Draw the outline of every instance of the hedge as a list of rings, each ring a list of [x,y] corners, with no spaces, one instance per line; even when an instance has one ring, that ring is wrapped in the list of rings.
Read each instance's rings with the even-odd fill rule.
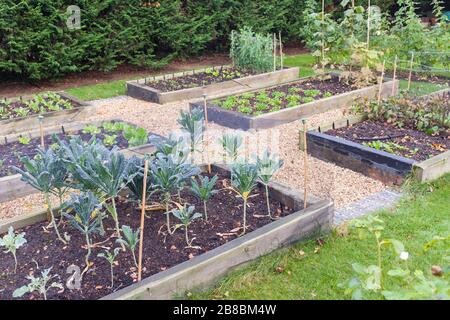
[[[227,48],[231,30],[247,25],[259,32],[269,32],[282,31],[285,40],[298,39],[302,21],[303,1],[295,0],[161,0],[157,2],[148,2],[137,0],[2,0],[0,4],[0,79],[10,79],[35,80],[60,77],[65,74],[90,70],[109,71],[124,63],[157,68],[162,66],[175,57],[184,57],[196,55],[206,50],[223,50]],[[66,26],[67,8],[70,4],[81,7],[81,29],[71,30]]]

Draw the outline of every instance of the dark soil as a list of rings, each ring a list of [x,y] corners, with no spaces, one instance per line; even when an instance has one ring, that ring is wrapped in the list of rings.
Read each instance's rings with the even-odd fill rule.
[[[167,92],[209,85],[214,83],[218,83],[248,76],[254,74],[251,72],[245,71],[234,68],[226,68],[222,68],[211,69],[210,72],[200,72],[193,74],[173,78],[147,82],[147,84],[149,87],[157,89],[163,92]]]
[[[326,131],[327,134],[340,137],[361,144],[365,142],[375,141],[379,140],[385,143],[395,143],[403,148],[393,148],[394,153],[401,156],[413,159],[417,161],[422,161],[446,151],[450,149],[450,136],[449,132],[434,136],[431,136],[421,131],[408,128],[400,128],[394,125],[387,123],[365,121],[351,126],[333,130]]]
[[[448,77],[423,73],[417,72],[413,72],[411,78],[412,81],[425,82],[433,83],[436,84],[440,84],[448,86],[450,83],[450,78]],[[396,74],[396,78],[399,79],[408,80],[409,78],[409,71],[397,71]],[[393,76],[393,71],[389,71],[385,73],[387,77],[392,78]]]
[[[291,83],[285,85],[281,85],[270,89],[260,90],[255,93],[249,93],[214,101],[214,103],[225,109],[253,115],[255,116],[276,111],[287,108],[294,107],[310,102],[354,90],[351,85],[341,82],[338,77],[333,77],[325,80],[314,78],[310,80]],[[265,95],[269,98],[260,97]],[[229,102],[234,100],[234,102],[226,104]]]
[[[193,241],[192,246],[200,246],[196,248],[187,248],[183,227],[177,230],[172,236],[165,234],[165,224],[166,218],[162,211],[147,211],[148,216],[145,222],[143,260],[143,279],[174,266],[237,238],[241,231],[232,230],[242,226],[242,201],[234,192],[224,189],[224,183],[230,184],[228,177],[219,172],[219,178],[215,189],[222,189],[207,203],[209,222],[197,218],[189,227],[189,236]],[[18,271],[14,275],[14,261],[11,255],[0,251],[0,299],[12,299],[12,294],[15,289],[28,283],[26,276],[30,274],[39,275],[35,261],[41,270],[52,267],[51,274],[60,276],[60,282],[64,285],[70,274],[66,273],[67,268],[74,264],[84,270],[86,249],[84,236],[65,221],[61,225],[61,231],[70,235],[71,239],[66,246],[57,240],[52,229],[45,230],[47,223],[39,223],[16,231],[24,232],[28,242],[17,251],[18,263]],[[110,217],[104,220],[106,236],[94,235],[93,240],[94,246],[90,260],[92,265],[81,282],[81,290],[70,290],[66,288],[62,293],[56,289],[51,289],[48,294],[48,299],[98,299],[119,289],[129,286],[137,281],[137,271],[130,251],[120,252],[114,270],[114,288],[110,289],[110,265],[106,260],[96,256],[107,248],[116,248],[113,221]],[[255,190],[249,200],[248,215],[248,233],[271,222],[270,218],[262,217],[253,216],[267,214],[264,190],[262,188]],[[140,226],[140,209],[133,203],[121,198],[118,202],[118,208],[120,224],[131,226],[134,230]],[[195,206],[195,212],[203,213],[203,204],[188,192],[184,190],[181,194],[183,201]],[[271,213],[276,216],[285,216],[291,214],[294,210],[281,206],[279,202],[271,201]],[[24,299],[40,299],[39,294],[25,295]],[[171,225],[178,223],[175,217],[171,215]],[[158,200],[160,195],[154,194],[152,200]]]
[[[32,158],[36,155],[36,151],[41,145],[41,139],[39,137],[31,140],[29,144],[22,144],[18,141],[0,145],[0,161],[3,161],[3,165],[0,168],[0,177],[8,176],[15,173],[12,169],[13,166],[24,168],[19,158],[26,156]],[[59,133],[55,135],[61,140],[65,140],[71,136],[80,136],[84,141],[88,141],[93,137],[89,134],[82,133],[83,129],[75,132]],[[128,141],[123,136],[121,132],[113,133],[117,135],[116,144],[119,148],[123,149],[128,147]],[[46,148],[56,142],[53,134],[44,137]],[[107,133],[100,127],[101,133],[96,135],[98,140],[103,141],[105,134],[113,135],[111,133]]]

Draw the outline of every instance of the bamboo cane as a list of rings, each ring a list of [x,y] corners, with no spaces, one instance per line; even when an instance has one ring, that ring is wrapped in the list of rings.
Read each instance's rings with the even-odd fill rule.
[[[276,50],[277,46],[276,44],[277,38],[276,40],[276,35],[277,34],[273,33],[273,71],[276,71]]]
[[[203,94],[204,107],[205,125],[205,134],[204,138],[205,144],[206,154],[208,169],[208,173],[211,174],[211,165],[209,157],[209,147],[208,136],[206,135],[208,128],[208,120],[207,101],[207,95],[205,94]]]
[[[321,17],[322,25],[321,27],[322,35],[322,72],[324,71],[325,65],[324,67],[325,55],[325,34],[324,30],[325,12],[325,0],[322,0],[322,13]]]
[[[43,127],[43,121],[44,117],[41,115],[38,116],[40,131],[41,147],[44,151],[45,149],[44,132]]]
[[[307,137],[307,126],[306,119],[302,120],[303,125],[303,129],[304,149],[304,207],[306,210],[307,205],[308,177],[308,164]]]
[[[146,197],[147,184],[148,164],[148,160],[145,160],[144,169],[143,191],[141,209],[140,233],[139,253],[138,270],[138,281],[139,283],[142,279],[142,263],[143,249],[144,227],[145,219]]]
[[[371,9],[370,11],[371,2],[372,1],[368,0],[367,17],[368,15],[367,22],[367,50],[369,50],[370,46],[370,31],[371,25],[370,21],[371,15]]]
[[[283,70],[284,61],[282,60],[284,59],[283,54],[283,47],[282,40],[281,31],[279,31],[279,42],[280,58],[280,70]]]
[[[382,67],[380,80],[378,93],[378,97],[377,101],[379,105],[381,101],[381,99],[382,87],[384,78],[385,68],[385,58],[383,61]]]
[[[398,58],[396,54],[394,62],[393,77],[393,81],[391,94],[394,95],[395,93],[395,84],[396,76],[397,66],[397,62]]]
[[[411,86],[412,74],[413,65],[414,61],[414,50],[411,55],[410,66],[409,74],[408,78],[408,82],[407,91],[409,91]]]

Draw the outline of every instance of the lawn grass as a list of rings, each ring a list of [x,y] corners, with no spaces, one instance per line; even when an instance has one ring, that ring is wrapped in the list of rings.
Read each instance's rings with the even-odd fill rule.
[[[364,265],[376,264],[376,248],[373,237],[362,240],[344,225],[340,231],[335,230],[331,235],[324,237],[325,243],[320,247],[315,240],[297,244],[261,258],[248,266],[233,272],[212,289],[204,292],[194,292],[189,295],[191,299],[344,299],[349,298],[338,285],[354,276],[351,263],[358,262]],[[410,190],[395,209],[378,213],[386,223],[382,238],[394,238],[403,242],[410,255],[408,265],[411,270],[420,269],[429,275],[431,265],[444,265],[442,253],[437,250],[424,252],[423,245],[436,235],[445,236],[450,233],[450,174],[434,182],[420,185],[413,184]],[[384,271],[401,263],[390,251],[383,255]],[[367,298],[378,299],[379,295],[372,295]],[[282,267],[284,272],[276,272],[277,267]],[[392,283],[387,280],[385,284],[388,289]],[[319,253],[313,253],[319,247]]]
[[[314,75],[314,71],[312,67],[317,59],[315,57],[308,53],[304,54],[302,54],[290,56],[285,57],[284,61],[284,65],[288,67],[299,67],[300,69],[300,77],[305,77]]]
[[[412,93],[419,95],[424,95],[447,88],[447,86],[441,84],[437,84],[433,83],[416,81],[411,83],[411,87],[410,89]],[[408,86],[408,81],[406,80],[400,80],[400,90],[406,90]]]
[[[71,88],[64,90],[79,99],[88,101],[90,100],[103,99],[117,96],[126,94],[126,88],[125,86],[126,80],[120,80],[116,81],[108,82],[94,85],[89,85]]]

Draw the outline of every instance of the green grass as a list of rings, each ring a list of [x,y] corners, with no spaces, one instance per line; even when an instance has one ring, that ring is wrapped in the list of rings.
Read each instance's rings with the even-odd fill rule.
[[[305,77],[314,75],[314,71],[312,67],[314,64],[316,60],[317,59],[310,54],[298,54],[300,55],[288,56],[284,59],[284,62],[285,66],[292,67],[299,67],[300,69],[300,77]]]
[[[126,91],[126,87],[125,86],[126,80],[120,80],[93,85],[89,85],[71,88],[65,91],[81,100],[91,100],[108,98],[121,95],[125,95]]]
[[[192,293],[191,299],[345,299],[344,290],[337,285],[355,276],[350,265],[356,261],[365,265],[376,264],[376,251],[373,237],[361,240],[347,228],[348,232],[336,231],[324,238],[325,242],[318,253],[313,253],[318,246],[316,241],[301,243],[263,257],[246,267],[233,272],[210,291]],[[450,232],[450,174],[434,182],[420,185],[412,185],[410,193],[393,210],[380,212],[380,217],[386,222],[383,238],[394,238],[403,242],[410,255],[408,265],[411,270],[421,269],[429,276],[431,264],[443,265],[442,251],[432,250],[425,254],[422,246],[436,235],[445,236]],[[389,251],[382,255],[384,270],[388,270],[401,262]],[[280,273],[275,270],[280,266],[285,270]],[[387,280],[385,284],[388,289],[392,283]],[[300,249],[306,253],[301,256]],[[368,298],[380,298],[374,295]]]
[[[431,83],[427,82],[413,82],[412,81],[410,91],[418,95],[423,95],[427,94],[444,89],[448,86],[440,84]],[[400,80],[400,90],[406,90],[408,85],[408,81],[406,80]]]

